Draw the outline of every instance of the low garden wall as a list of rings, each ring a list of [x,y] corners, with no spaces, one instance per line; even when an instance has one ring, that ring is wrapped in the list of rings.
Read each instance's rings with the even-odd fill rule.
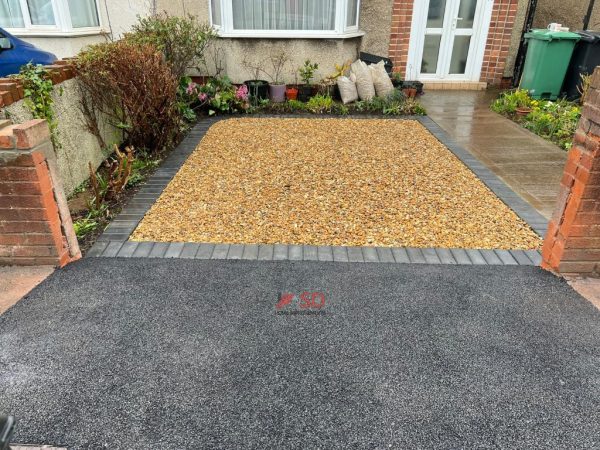
[[[65,193],[69,195],[83,182],[89,177],[88,163],[91,162],[95,169],[104,161],[110,152],[100,146],[98,139],[88,131],[83,113],[80,108],[80,95],[75,71],[68,61],[60,61],[55,65],[45,67],[52,73],[52,80],[55,86],[53,95],[55,112],[58,124],[58,138],[59,146],[55,149],[57,165]],[[0,105],[4,113],[2,118],[10,119],[14,123],[21,123],[32,119],[32,113],[26,105],[24,98],[24,90],[21,84],[12,78],[0,78]],[[101,124],[101,135],[106,143],[120,142],[120,133],[115,129],[110,127],[105,124]]]
[[[80,251],[58,171],[48,124],[45,120],[38,119],[15,125],[7,120],[0,121],[0,265],[46,265],[63,266],[81,257]]]

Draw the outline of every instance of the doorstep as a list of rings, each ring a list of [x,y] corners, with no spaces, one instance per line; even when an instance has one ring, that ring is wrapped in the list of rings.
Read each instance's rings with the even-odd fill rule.
[[[465,90],[482,91],[487,89],[487,82],[455,81],[427,81],[423,82],[424,86],[424,90]]]

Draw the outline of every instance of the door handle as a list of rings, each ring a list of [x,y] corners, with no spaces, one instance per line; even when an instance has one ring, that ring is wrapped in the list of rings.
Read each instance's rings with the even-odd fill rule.
[[[452,23],[452,30],[456,30],[458,23],[459,19],[460,21],[464,20],[464,19],[460,17],[455,17]]]

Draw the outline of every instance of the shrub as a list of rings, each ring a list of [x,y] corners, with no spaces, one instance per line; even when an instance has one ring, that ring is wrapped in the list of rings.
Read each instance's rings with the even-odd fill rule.
[[[329,96],[319,94],[313,97],[307,102],[306,107],[311,113],[316,114],[331,113],[335,105],[333,99]]]
[[[314,77],[315,71],[319,69],[319,65],[317,63],[313,63],[312,64],[310,60],[306,60],[303,66],[298,69],[301,78],[307,86],[309,85],[312,78]]]
[[[564,100],[560,100],[555,102],[547,101],[536,101],[534,100],[531,105],[533,110],[521,121],[523,126],[536,134],[557,144],[562,148],[567,149],[571,147],[573,137],[576,131],[581,114],[581,109],[578,105]]]
[[[355,107],[356,111],[360,112],[377,113],[382,113],[385,115],[424,115],[426,112],[424,108],[414,99],[408,99],[400,90],[395,90],[389,97],[374,97],[373,99],[366,101],[360,101],[356,102]]]
[[[569,149],[581,115],[581,108],[577,104],[561,99],[557,101],[539,100],[532,99],[527,91],[519,89],[502,93],[500,97],[492,103],[491,109],[497,113],[505,115],[519,123],[525,128],[542,137],[555,143],[565,149]],[[531,112],[523,117],[516,116],[516,110],[521,107],[531,108]]]
[[[167,62],[171,65],[174,75],[178,78],[182,78],[189,67],[198,67],[204,60],[204,54],[209,44],[217,35],[210,25],[199,23],[195,17],[190,15],[183,17],[171,16],[166,13],[162,13],[145,18],[139,18],[137,24],[132,27],[133,31],[125,36],[126,40],[137,45],[152,45],[163,53]]]
[[[206,109],[209,115],[220,113],[233,113],[247,111],[249,107],[249,95],[247,86],[243,85],[239,87],[234,86],[227,76],[211,78],[206,84],[199,85],[189,80],[188,84],[184,91],[183,95],[184,101],[188,102],[192,111],[199,109]]]
[[[82,94],[81,105],[86,117],[90,131],[99,137],[99,118],[102,114],[112,125],[122,130],[125,143],[141,150],[145,149],[151,152],[160,151],[173,143],[179,131],[180,121],[177,105],[177,90],[178,82],[162,55],[151,45],[135,45],[126,41],[117,42],[95,45],[80,54],[75,62]]]
[[[498,99],[492,103],[491,109],[496,112],[502,114],[514,114],[517,108],[525,108],[530,106],[532,100],[527,90],[515,89],[517,90],[502,93]]]

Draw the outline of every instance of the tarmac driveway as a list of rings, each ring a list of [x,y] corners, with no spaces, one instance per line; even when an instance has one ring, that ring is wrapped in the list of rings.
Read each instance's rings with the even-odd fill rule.
[[[323,263],[122,259],[86,259],[57,272],[0,319],[0,411],[19,418],[15,442],[61,445],[70,449],[162,449],[235,448],[598,448],[600,444],[600,312],[576,294],[566,283],[537,268]]]

